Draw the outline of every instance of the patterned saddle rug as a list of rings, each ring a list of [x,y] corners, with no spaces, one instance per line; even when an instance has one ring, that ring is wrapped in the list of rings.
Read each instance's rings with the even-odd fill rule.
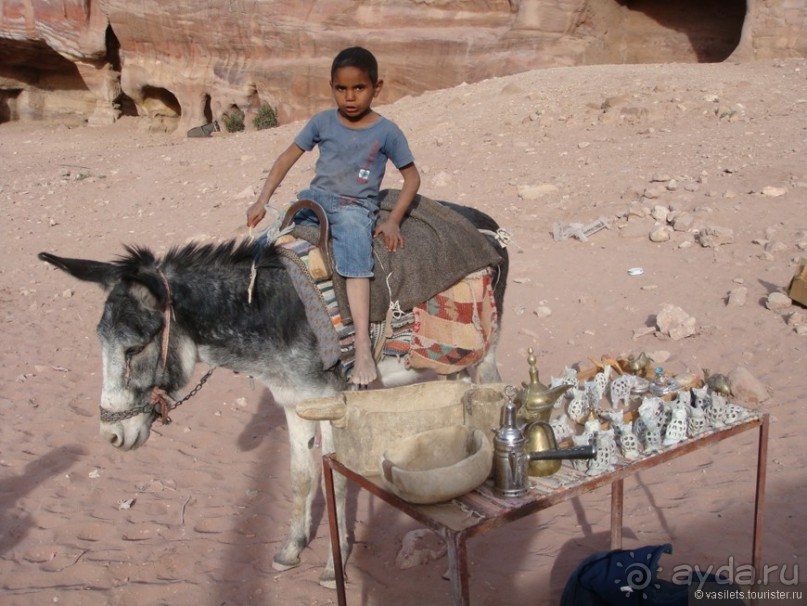
[[[402,310],[392,303],[384,322],[372,322],[370,331],[377,361],[382,356],[400,356],[409,367],[431,369],[439,374],[453,374],[479,361],[495,338],[498,324],[498,314],[495,303],[490,269],[483,269],[468,275],[451,287],[409,310]],[[277,240],[276,245],[282,260],[305,306],[308,320],[317,336],[324,369],[341,362],[346,375],[352,367],[354,350],[354,326],[343,317],[332,277],[318,266],[323,262],[316,246],[306,240],[285,236]],[[328,276],[317,280],[311,276]]]

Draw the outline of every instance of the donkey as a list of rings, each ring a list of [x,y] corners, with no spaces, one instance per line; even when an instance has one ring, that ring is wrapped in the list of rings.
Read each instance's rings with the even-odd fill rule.
[[[323,369],[315,333],[307,321],[305,308],[273,246],[261,248],[257,243],[232,241],[221,244],[194,244],[172,248],[161,260],[145,247],[127,246],[127,254],[110,263],[66,258],[43,252],[38,257],[80,280],[98,283],[108,293],[97,331],[101,346],[103,373],[100,432],[103,439],[122,451],[137,448],[147,441],[153,421],[160,417],[167,423],[169,411],[177,406],[176,395],[189,381],[198,360],[210,366],[228,368],[262,381],[285,413],[289,433],[293,506],[288,538],[273,558],[273,568],[282,571],[300,565],[300,553],[309,542],[312,529],[311,505],[317,489],[320,464],[313,451],[318,422],[302,419],[295,413],[295,405],[303,399],[332,396],[346,389],[346,381],[337,367]],[[380,384],[391,386],[425,380],[424,371],[407,369],[395,359],[382,359],[378,365]],[[494,295],[500,319],[508,268],[507,252],[494,237],[487,237],[500,253],[502,261],[494,272]],[[494,343],[471,371],[478,382],[499,382]],[[335,489],[343,562],[349,552],[344,512],[346,481],[336,473]],[[498,226],[488,215],[467,207],[450,205],[483,232],[497,232]],[[329,421],[320,426],[322,452],[333,452],[333,439]],[[335,587],[333,559],[331,555],[319,581],[327,587]],[[250,274],[257,257],[259,269],[254,277]]]

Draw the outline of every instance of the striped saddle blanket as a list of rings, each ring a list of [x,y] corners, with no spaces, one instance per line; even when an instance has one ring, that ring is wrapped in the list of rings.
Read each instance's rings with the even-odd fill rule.
[[[370,328],[377,359],[381,356],[400,356],[409,367],[434,370],[437,374],[453,374],[479,361],[495,338],[498,324],[490,270],[484,269],[471,274],[446,290],[410,310],[400,310],[391,305],[385,321],[372,324]],[[317,247],[303,239],[284,237],[277,242],[279,252],[298,293],[305,304],[307,317],[318,338],[324,368],[329,368],[340,361],[346,373],[352,368],[354,349],[354,331],[351,323],[343,322],[332,278],[316,280],[311,275],[324,275],[315,267],[309,268],[309,256],[314,264],[318,263],[319,255],[311,254]]]

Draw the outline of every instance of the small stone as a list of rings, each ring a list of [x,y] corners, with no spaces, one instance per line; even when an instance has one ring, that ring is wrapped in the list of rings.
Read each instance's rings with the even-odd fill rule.
[[[674,218],[673,225],[673,230],[680,232],[685,232],[690,230],[694,225],[695,220],[693,215],[689,213],[681,213]]]
[[[643,197],[649,199],[657,199],[666,192],[666,188],[662,187],[650,187],[646,188],[642,194]]]
[[[734,242],[734,234],[733,229],[715,226],[708,226],[703,229],[699,235],[700,246],[716,248],[725,244],[729,244]]]
[[[671,304],[664,304],[656,317],[656,324],[658,329],[661,333],[669,335],[674,340],[679,340],[696,334],[697,330],[697,323],[695,319],[679,307]]]
[[[552,313],[552,309],[547,306],[539,306],[533,312],[536,316],[540,318],[544,318],[549,317]]]
[[[400,569],[406,569],[421,565],[439,559],[445,555],[447,548],[445,541],[435,532],[429,529],[417,529],[407,532],[402,541],[401,548],[395,559],[396,566]]]
[[[762,195],[769,197],[778,197],[782,196],[786,194],[788,190],[784,187],[766,186],[761,191]]]
[[[64,298],[70,298],[74,295],[74,291],[71,289],[67,289],[61,293],[61,297]]]
[[[671,238],[672,231],[673,231],[671,227],[667,225],[661,225],[652,229],[649,235],[649,239],[653,242],[659,243],[669,241]]]
[[[662,350],[658,350],[651,352],[647,352],[647,356],[656,364],[664,364],[670,359],[671,355],[670,351]]]
[[[792,305],[792,301],[786,294],[779,292],[774,292],[769,294],[766,300],[766,306],[769,310],[776,311],[781,311],[790,308]]]
[[[744,367],[738,367],[728,375],[729,386],[734,397],[749,403],[758,403],[766,400],[770,397],[766,387],[757,379]]]
[[[643,328],[634,329],[632,338],[635,340],[644,336],[654,333],[654,328],[650,327],[641,327]]]
[[[651,211],[651,216],[656,220],[665,223],[667,222],[670,211],[668,207],[663,205],[655,205]]]
[[[796,328],[803,326],[807,326],[807,314],[797,311],[795,311],[788,316],[787,325]]]
[[[745,305],[747,299],[747,295],[748,289],[743,286],[730,290],[727,301],[727,305],[730,306],[740,307]]]

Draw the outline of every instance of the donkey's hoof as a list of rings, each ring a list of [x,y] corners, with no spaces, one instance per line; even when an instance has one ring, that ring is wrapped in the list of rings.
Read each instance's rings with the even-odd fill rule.
[[[277,554],[273,559],[272,566],[274,570],[282,572],[295,568],[299,566],[301,562],[299,558],[295,558],[294,560],[286,560],[282,558]]]
[[[323,587],[330,589],[336,589],[337,586],[335,578],[335,572],[332,570],[324,570],[320,576],[319,580],[319,584]],[[343,579],[347,580],[347,575],[345,574]]]
[[[335,577],[332,576],[329,578],[320,577],[319,582],[320,586],[329,589],[336,589],[337,587]]]

